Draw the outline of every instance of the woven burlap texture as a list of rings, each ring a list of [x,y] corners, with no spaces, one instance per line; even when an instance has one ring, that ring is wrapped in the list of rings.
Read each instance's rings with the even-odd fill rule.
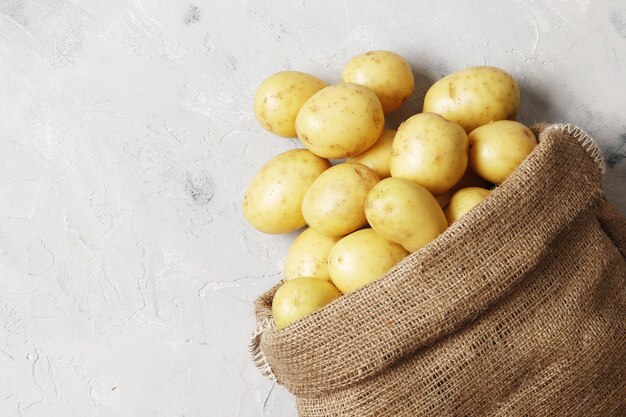
[[[626,408],[626,220],[607,201],[602,190],[603,165],[597,145],[582,131],[570,125],[537,125],[540,144],[507,181],[492,192],[490,196],[422,250],[413,253],[378,280],[279,331],[272,327],[271,302],[276,286],[256,300],[257,329],[251,343],[251,354],[261,370],[295,395],[299,416],[361,416],[625,416]]]

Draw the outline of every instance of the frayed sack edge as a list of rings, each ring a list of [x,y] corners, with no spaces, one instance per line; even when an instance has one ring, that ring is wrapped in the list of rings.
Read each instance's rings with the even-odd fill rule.
[[[260,346],[260,340],[261,336],[265,330],[276,328],[273,318],[261,320],[257,325],[251,337],[248,347],[249,354],[254,364],[260,371],[262,375],[267,377],[272,380],[277,380],[268,361]]]

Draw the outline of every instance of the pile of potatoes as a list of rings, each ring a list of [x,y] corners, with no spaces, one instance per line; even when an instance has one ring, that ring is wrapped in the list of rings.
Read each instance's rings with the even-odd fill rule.
[[[243,214],[251,225],[265,233],[288,233],[307,226],[295,240],[287,253],[284,266],[284,282],[276,292],[273,301],[273,314],[277,329],[281,329],[325,305],[340,295],[350,293],[380,277],[410,253],[421,249],[489,195],[491,188],[505,181],[537,144],[534,134],[525,126],[515,121],[520,101],[520,91],[514,79],[503,70],[489,66],[471,67],[448,75],[431,86],[424,99],[423,111],[404,121],[397,130],[385,129],[385,115],[397,110],[413,94],[414,80],[410,66],[400,55],[386,51],[370,51],[352,58],[343,69],[341,83],[330,85],[312,75],[295,71],[278,72],[263,81],[254,99],[254,113],[264,129],[283,137],[297,137],[306,148],[287,151],[273,158],[256,174],[248,188],[243,203]]]

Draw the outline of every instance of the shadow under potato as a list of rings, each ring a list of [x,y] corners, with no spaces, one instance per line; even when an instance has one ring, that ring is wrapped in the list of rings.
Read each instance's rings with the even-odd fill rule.
[[[560,112],[553,102],[550,101],[545,92],[525,83],[519,83],[521,95],[520,106],[517,119],[522,123],[528,126],[538,122],[560,122],[562,117]]]
[[[414,88],[411,97],[397,110],[389,115],[385,115],[386,122],[385,124],[387,129],[397,129],[402,122],[414,115],[422,112],[425,94],[428,90],[437,80],[426,75],[424,71],[419,70],[415,70],[415,66],[411,64],[413,69],[414,83]]]

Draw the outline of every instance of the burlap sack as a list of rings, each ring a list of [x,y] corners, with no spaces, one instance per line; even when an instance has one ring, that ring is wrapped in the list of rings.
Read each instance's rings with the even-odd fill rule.
[[[251,353],[261,370],[295,395],[300,416],[534,416],[626,416],[626,220],[606,200],[601,187],[604,163],[594,142],[579,129],[569,125],[551,125],[540,133],[540,144],[514,174],[478,206],[425,248],[412,254],[382,278],[279,331],[272,327],[271,302],[275,288],[258,298],[256,305],[258,326],[251,343]]]

